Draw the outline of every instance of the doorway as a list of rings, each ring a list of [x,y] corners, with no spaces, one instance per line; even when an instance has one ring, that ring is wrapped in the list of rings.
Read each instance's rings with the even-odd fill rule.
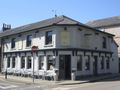
[[[94,56],[93,65],[93,75],[97,76],[98,74],[98,57],[96,56]]]
[[[68,80],[71,79],[71,55],[59,55],[59,79],[62,80],[60,79],[64,80]]]

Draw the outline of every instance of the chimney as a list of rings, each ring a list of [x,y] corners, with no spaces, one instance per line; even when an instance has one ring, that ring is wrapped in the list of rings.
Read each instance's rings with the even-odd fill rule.
[[[8,24],[3,23],[2,31],[3,29],[3,31],[10,30],[11,29],[11,25],[6,25]]]

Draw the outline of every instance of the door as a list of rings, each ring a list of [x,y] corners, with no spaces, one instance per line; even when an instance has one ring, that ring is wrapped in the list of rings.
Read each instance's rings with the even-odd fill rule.
[[[71,79],[71,56],[69,55],[60,55],[59,58],[59,79],[65,80],[66,79]]]
[[[93,75],[96,75],[94,76],[98,75],[98,66],[97,68],[98,64],[98,57],[96,56],[94,56],[93,65]]]

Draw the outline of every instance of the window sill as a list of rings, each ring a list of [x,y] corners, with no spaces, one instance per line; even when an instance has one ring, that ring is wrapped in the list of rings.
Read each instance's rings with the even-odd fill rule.
[[[31,46],[27,47],[25,48],[27,49],[31,49]]]
[[[15,48],[11,48],[11,50],[17,50]]]
[[[44,47],[53,47],[53,44],[47,44],[49,45],[44,45]]]

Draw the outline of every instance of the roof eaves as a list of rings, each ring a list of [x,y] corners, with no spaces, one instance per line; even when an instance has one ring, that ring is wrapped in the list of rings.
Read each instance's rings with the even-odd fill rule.
[[[77,25],[84,26],[85,27],[93,30],[99,32],[112,36],[116,36],[113,34],[112,34],[105,32],[99,30],[93,27],[87,26],[89,25],[81,24],[83,25],[79,24]]]

